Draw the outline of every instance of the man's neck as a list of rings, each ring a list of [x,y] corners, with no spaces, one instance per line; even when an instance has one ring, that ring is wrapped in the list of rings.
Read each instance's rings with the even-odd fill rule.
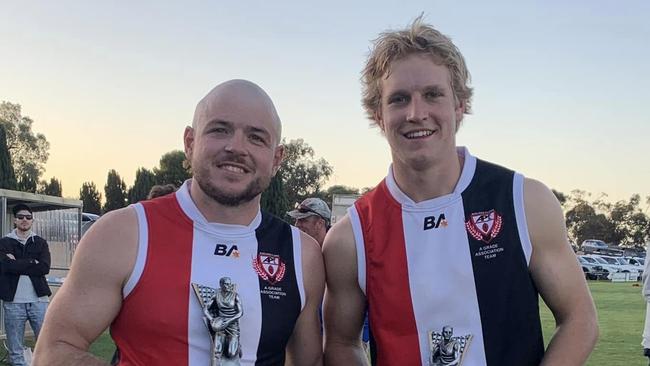
[[[453,192],[460,178],[465,159],[465,157],[457,154],[454,149],[453,155],[450,155],[445,158],[431,164],[431,166],[424,170],[415,170],[405,164],[393,162],[393,176],[400,190],[415,202],[421,202],[443,196]]]
[[[30,234],[30,230],[24,231],[20,229],[16,228],[15,232],[17,236],[23,239],[27,239],[28,238]]]
[[[215,223],[248,226],[255,218],[259,211],[260,195],[250,201],[237,206],[227,206],[219,203],[209,196],[200,188],[198,184],[192,184],[195,182],[190,182],[190,195],[198,209],[208,222]]]

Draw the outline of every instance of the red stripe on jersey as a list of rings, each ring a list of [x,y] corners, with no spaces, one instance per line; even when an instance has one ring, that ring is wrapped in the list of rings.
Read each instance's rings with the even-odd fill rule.
[[[371,331],[376,344],[377,353],[376,357],[377,365],[419,365],[421,361],[418,333],[411,299],[401,206],[388,192],[384,180],[376,189],[356,201],[355,205],[360,219],[363,232],[366,257],[366,293],[369,306],[368,312]]]
[[[123,302],[120,312],[111,326],[111,334],[120,352],[120,365],[156,365],[171,364],[179,366],[188,365],[188,321],[193,231],[193,224],[182,211],[176,199],[175,193],[155,200],[142,202],[147,217],[148,227],[148,250],[143,272],[136,286]]]

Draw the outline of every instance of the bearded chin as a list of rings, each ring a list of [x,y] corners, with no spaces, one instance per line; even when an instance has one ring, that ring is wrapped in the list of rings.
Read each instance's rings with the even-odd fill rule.
[[[206,175],[196,172],[194,176],[194,181],[196,181],[203,192],[220,204],[225,206],[234,207],[250,202],[252,200],[260,194],[269,186],[271,178],[262,177],[258,177],[252,181],[240,192],[225,192],[210,182]]]

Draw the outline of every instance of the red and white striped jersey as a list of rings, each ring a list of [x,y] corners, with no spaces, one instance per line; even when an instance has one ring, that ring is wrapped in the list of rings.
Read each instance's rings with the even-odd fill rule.
[[[391,172],[376,188],[359,199],[348,211],[357,247],[359,285],[366,295],[370,325],[372,358],[375,365],[415,365],[450,364],[451,360],[462,359],[464,365],[539,365],[544,350],[538,308],[538,295],[528,269],[532,248],[528,234],[523,202],[523,176],[501,167],[476,159],[465,148],[459,148],[459,154],[464,154],[464,164],[459,181],[451,194],[417,203],[401,192]]]
[[[119,352],[121,365],[148,365],[203,366],[209,364],[211,349],[209,332],[203,318],[203,310],[192,288],[192,283],[219,289],[219,278],[229,277],[234,284],[243,308],[243,315],[239,320],[242,365],[283,365],[286,345],[305,302],[305,294],[302,274],[300,233],[296,228],[261,211],[249,226],[209,223],[193,203],[186,183],[174,194],[133,205],[139,221],[139,239],[136,265],[123,290],[124,299],[121,310],[111,326],[111,333]]]

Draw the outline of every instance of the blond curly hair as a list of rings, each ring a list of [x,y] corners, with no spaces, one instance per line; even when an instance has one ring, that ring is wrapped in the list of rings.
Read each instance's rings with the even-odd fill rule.
[[[421,54],[430,55],[436,63],[447,67],[451,76],[451,85],[456,103],[461,102],[465,105],[464,114],[471,114],[471,101],[473,90],[469,85],[470,81],[470,74],[466,66],[464,58],[457,47],[452,43],[451,39],[429,25],[423,22],[423,15],[419,15],[406,29],[382,32],[373,42],[373,46],[367,59],[366,64],[362,72],[362,103],[368,118],[376,123],[379,112],[381,100],[381,79],[386,77],[393,62],[413,54]]]

